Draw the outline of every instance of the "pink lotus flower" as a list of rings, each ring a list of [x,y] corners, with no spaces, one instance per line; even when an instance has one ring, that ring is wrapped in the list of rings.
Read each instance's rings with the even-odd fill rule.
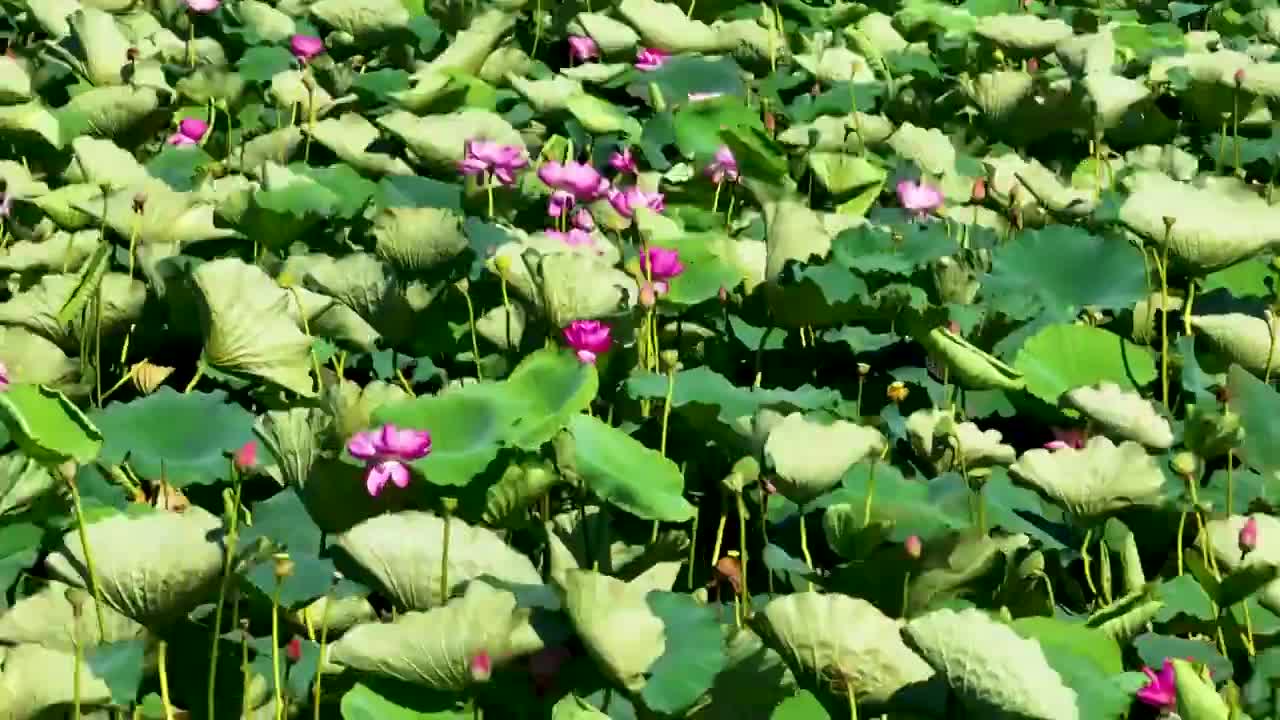
[[[510,186],[515,182],[514,172],[527,166],[529,162],[523,153],[523,148],[512,145],[503,145],[496,142],[480,140],[469,140],[465,143],[464,158],[458,166],[461,173],[468,176],[489,174],[498,179],[501,184]]]
[[[430,431],[400,428],[387,423],[379,429],[357,433],[347,442],[347,450],[353,456],[366,462],[366,487],[370,495],[376,497],[389,481],[401,488],[407,487],[410,479],[410,471],[405,463],[425,457],[430,453],[432,445]]]
[[[562,190],[555,190],[549,199],[547,213],[549,217],[559,218],[571,209],[575,204],[575,196],[570,192]]]
[[[168,144],[181,147],[198,144],[203,138],[209,128],[208,124],[204,121],[196,118],[185,118],[180,122],[178,131],[168,138]]]
[[[697,92],[697,93],[688,93],[688,100],[691,102],[700,102],[714,99],[722,96],[724,94],[720,92]]]
[[[257,444],[255,440],[250,440],[238,449],[233,458],[233,461],[238,471],[243,472],[250,470],[257,465]]]
[[[718,185],[725,181],[736,182],[739,178],[739,169],[734,155],[729,147],[722,144],[715,153],[713,161],[704,169],[704,173],[709,176],[714,183]]]
[[[939,189],[926,183],[907,180],[903,180],[897,184],[896,189],[902,207],[917,217],[921,218],[939,208],[943,202],[943,196]]]
[[[0,362],[0,392],[6,390],[10,384],[10,379],[7,367],[3,362]]]
[[[593,364],[599,355],[607,351],[612,344],[611,329],[609,325],[596,320],[576,320],[562,331],[568,345],[574,349],[579,360],[586,364]]]
[[[651,71],[659,68],[669,59],[670,54],[658,48],[645,48],[638,51],[634,66],[637,70],[646,71]]]
[[[608,196],[609,202],[618,213],[628,218],[634,217],[635,208],[646,207],[656,212],[661,212],[665,209],[664,196],[661,192],[646,192],[637,187],[632,187],[624,191],[611,190]]]
[[[197,13],[204,14],[211,13],[219,7],[221,0],[186,0],[185,4],[190,11]]]
[[[1142,670],[1147,677],[1149,681],[1144,687],[1137,691],[1136,697],[1144,703],[1160,709],[1170,711],[1176,708],[1177,703],[1175,670],[1171,660],[1165,659],[1158,674],[1149,667],[1144,666]]]
[[[472,658],[469,664],[470,673],[473,681],[478,682],[486,682],[490,679],[492,672],[492,658],[486,650],[483,650]]]
[[[638,170],[634,157],[630,148],[625,148],[620,152],[613,152],[608,160],[611,167],[619,172],[624,173],[636,174]]]
[[[678,250],[650,246],[639,257],[642,272],[646,279],[652,278],[654,291],[658,294],[666,293],[669,289],[668,281],[682,273],[685,268],[679,259]]]
[[[1258,543],[1258,526],[1256,517],[1250,516],[1239,532],[1238,543],[1242,553],[1246,553],[1256,548]]]
[[[585,202],[596,199],[606,194],[610,188],[609,182],[591,165],[572,161],[567,163],[546,162],[538,170],[538,177],[551,188],[571,193],[576,200]]]
[[[573,215],[572,221],[575,228],[585,231],[590,231],[595,229],[595,223],[590,211],[585,208],[579,208]]]
[[[1043,447],[1050,450],[1073,449],[1080,449],[1085,446],[1087,439],[1087,434],[1083,429],[1073,428],[1063,428],[1053,427],[1051,430],[1054,437],[1054,440],[1044,444]]]
[[[571,247],[586,246],[594,245],[594,241],[588,232],[577,228],[573,228],[566,232],[550,230],[544,232],[549,237],[558,240]]]
[[[295,58],[302,63],[307,63],[314,57],[324,52],[325,48],[322,38],[308,35],[296,34],[290,38],[290,49]]]
[[[570,61],[584,62],[590,59],[600,57],[600,51],[596,42],[591,37],[585,36],[571,35],[568,37]]]

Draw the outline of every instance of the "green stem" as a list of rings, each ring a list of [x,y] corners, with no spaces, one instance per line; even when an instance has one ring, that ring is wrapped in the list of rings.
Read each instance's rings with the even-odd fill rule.
[[[869,472],[867,492],[864,502],[863,513],[863,528],[868,527],[870,523],[875,489],[875,481],[876,459],[873,458],[870,465]]]
[[[698,529],[700,513],[695,511],[692,522],[691,539],[689,550],[687,582],[691,592],[694,588],[694,571],[698,533]]]
[[[167,642],[162,638],[158,644],[158,669],[161,692],[162,703],[164,711],[165,720],[174,720],[174,715],[170,697],[167,667]]]
[[[228,524],[223,571],[216,603],[213,631],[211,643],[210,660],[206,699],[209,718],[216,718],[216,678],[218,662],[218,642],[221,632],[226,597],[232,577],[232,568],[238,539],[238,519],[241,500],[241,478],[235,463],[231,461],[232,494],[228,509]]]
[[[95,602],[95,610],[99,633],[99,643],[106,642],[105,625],[101,588],[97,578],[93,557],[87,535],[85,519],[79,491],[74,479],[68,481],[73,503],[77,526],[77,531],[85,558],[86,571]],[[51,472],[58,473],[57,468],[50,468]]]
[[[858,720],[858,716],[856,698],[852,684],[846,681],[845,686],[846,693],[850,709],[850,720]]]
[[[327,594],[325,598],[324,611],[322,615],[319,652],[313,690],[313,704],[314,720],[321,720],[321,683],[323,676],[322,669],[326,653],[329,627],[328,618],[332,594]]]
[[[724,498],[721,494],[721,509],[713,550],[711,561],[711,566],[715,569],[721,556],[722,543],[728,514],[724,504]]]
[[[668,368],[667,377],[667,388],[663,410],[662,417],[660,441],[660,454],[665,457],[666,453],[669,423],[673,401],[673,397],[675,384],[675,367]]]
[[[712,213],[714,214],[718,212],[718,207],[719,199],[722,188],[723,182],[717,182],[716,184],[715,191],[713,197],[713,202]]]
[[[450,542],[450,526],[451,512],[446,509],[443,520],[442,556],[440,572],[441,572],[440,588],[441,600],[442,605],[447,604],[449,597],[448,565]]]
[[[744,614],[749,614],[750,608],[750,595],[747,577],[748,554],[747,543],[747,513],[744,500],[741,492],[735,492],[735,496],[739,527],[740,578],[741,582],[741,592],[744,608]]]
[[[1169,232],[1166,232],[1166,238],[1160,264],[1158,268],[1161,287],[1161,376],[1162,400],[1167,408],[1169,404],[1169,349],[1168,326],[1168,272]]]
[[[279,610],[281,590],[285,579],[277,575],[276,582],[272,598],[271,630],[272,644],[272,668],[275,691],[275,720],[283,720],[284,716],[283,675],[281,668],[279,646],[280,637],[279,628]]]
[[[201,362],[197,362],[196,371],[188,384],[184,389],[183,393],[188,394],[192,391],[203,374],[204,370],[204,364]]]
[[[483,380],[483,375],[480,356],[478,348],[478,336],[475,318],[474,306],[469,293],[469,288],[464,284],[459,283],[458,287],[464,298],[467,309],[469,331],[470,331],[474,365],[475,367],[477,380]]]
[[[82,671],[81,666],[84,659],[83,643],[80,634],[79,613],[77,610],[75,621],[72,625],[74,648],[73,690],[73,716],[74,720],[80,720],[82,714],[81,705],[81,683]]]
[[[808,546],[807,533],[806,514],[802,511],[800,515],[800,537],[802,554],[808,570],[812,571],[814,567],[810,551]],[[813,590],[813,582],[808,582],[808,589]]]
[[[189,26],[189,30],[186,43],[186,58],[188,67],[194,67],[195,62],[194,41],[194,18],[188,13]]]
[[[1080,551],[1086,584],[1092,596],[1097,597],[1097,590],[1092,578],[1090,563],[1091,559],[1088,553],[1088,547],[1092,538],[1093,530],[1091,527],[1086,533]]]

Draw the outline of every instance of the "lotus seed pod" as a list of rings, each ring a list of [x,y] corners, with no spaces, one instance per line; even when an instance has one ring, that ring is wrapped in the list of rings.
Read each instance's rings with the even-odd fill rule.
[[[273,556],[273,570],[277,581],[282,581],[286,578],[292,576],[295,570],[295,565],[287,553],[278,553]]]
[[[78,618],[82,616],[84,607],[90,602],[91,596],[83,588],[69,587],[65,593],[65,598],[71,606],[73,617]]]
[[[295,635],[286,646],[286,656],[290,662],[297,663],[301,658],[301,639]]]
[[[864,377],[870,373],[871,367],[868,363],[860,362],[857,365],[857,371],[859,375]]]
[[[254,468],[257,464],[257,444],[255,440],[249,440],[236,452],[233,459],[238,471],[245,472]]]
[[[140,214],[144,212],[147,200],[147,194],[144,192],[137,192],[133,199],[132,206],[133,212]]]
[[[1182,476],[1195,476],[1199,473],[1200,462],[1199,458],[1193,453],[1188,451],[1183,451],[1174,455],[1171,461],[1171,468],[1178,474]]]
[[[760,465],[757,459],[752,456],[745,456],[736,462],[733,467],[733,471],[741,475],[749,482],[755,482],[759,479],[760,473]]]
[[[512,266],[512,261],[510,257],[505,255],[499,255],[495,258],[494,263],[499,275],[504,278],[506,278]]]
[[[166,366],[156,365],[147,360],[143,360],[135,365],[132,381],[135,388],[143,395],[149,395],[156,391],[174,372],[175,368]]]
[[[729,300],[729,295],[727,289],[722,285],[719,289],[718,294],[718,298],[721,304],[726,304]]]
[[[669,349],[660,352],[660,361],[663,368],[666,372],[673,372],[677,370],[679,366],[679,355],[678,351]]]
[[[741,492],[746,488],[747,481],[740,473],[733,471],[728,474],[722,479],[721,484],[728,492],[736,494]]]
[[[716,571],[719,580],[729,582],[733,589],[735,595],[742,595],[741,574],[742,568],[741,563],[738,557],[726,555],[718,560],[716,564]]]
[[[887,396],[890,401],[896,404],[901,404],[909,396],[909,389],[903,381],[895,381],[889,385],[887,392]]]
[[[1039,63],[1038,59],[1033,57],[1027,61],[1027,72],[1033,74],[1039,71]]]
[[[453,497],[446,497],[441,498],[442,510],[446,516],[453,514],[456,510],[458,506],[458,499]]]
[[[1238,87],[1242,84],[1245,79],[1245,70],[1242,68],[1238,68],[1235,72],[1233,76],[1234,84]]]

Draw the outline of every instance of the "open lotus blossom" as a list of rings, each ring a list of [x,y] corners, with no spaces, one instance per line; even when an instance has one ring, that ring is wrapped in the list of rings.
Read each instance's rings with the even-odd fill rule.
[[[1255,517],[1250,516],[1246,521],[1239,533],[1238,542],[1240,548],[1242,552],[1246,553],[1256,548],[1258,544],[1258,525]]]
[[[678,250],[652,246],[646,249],[639,257],[641,270],[647,279],[651,277],[655,293],[662,294],[669,290],[668,281],[682,273],[685,268],[679,259]]]
[[[688,100],[691,102],[700,102],[714,99],[722,96],[724,94],[720,92],[697,92],[688,94]]]
[[[565,232],[550,230],[544,232],[550,238],[556,239],[571,247],[586,246],[594,245],[594,241],[589,233],[583,230],[577,228],[573,228]]]
[[[591,59],[600,57],[600,51],[598,45],[591,37],[575,35],[568,36],[569,50],[570,61],[583,62]]]
[[[1044,444],[1044,448],[1049,450],[1074,449],[1080,449],[1085,446],[1087,439],[1087,434],[1083,429],[1075,428],[1064,428],[1055,427],[1051,428],[1054,440]]]
[[[904,180],[897,183],[896,190],[902,207],[915,216],[922,218],[938,209],[943,204],[943,197],[941,191],[936,187],[923,182]]]
[[[233,461],[238,471],[243,472],[254,468],[257,464],[257,442],[254,440],[249,440],[237,450],[233,458]]]
[[[1158,674],[1149,667],[1144,666],[1142,672],[1148,677],[1148,683],[1137,691],[1136,697],[1144,703],[1162,710],[1173,711],[1177,706],[1176,677],[1174,667],[1171,660],[1165,659]]]
[[[205,14],[210,13],[217,9],[221,4],[221,0],[186,0],[185,4],[189,10],[196,13]]]
[[[203,139],[210,126],[204,121],[196,118],[185,118],[180,122],[178,131],[168,138],[168,144],[176,146],[189,146],[197,144]]]
[[[347,442],[347,450],[353,456],[366,462],[366,487],[370,495],[376,497],[389,481],[401,488],[407,487],[410,479],[410,471],[405,463],[422,458],[430,453],[432,445],[430,432],[425,430],[401,429],[391,424],[387,424],[378,429],[357,433]]]
[[[295,58],[301,62],[306,63],[316,56],[324,52],[325,48],[322,38],[314,36],[299,34],[295,34],[290,39],[290,49]]]
[[[497,142],[481,140],[468,140],[464,147],[464,158],[458,165],[460,172],[465,175],[491,175],[504,185],[514,185],[516,171],[528,166],[529,160],[525,157],[523,148],[513,145],[504,145]]]
[[[573,227],[585,231],[589,231],[594,230],[595,226],[594,219],[589,210],[585,208],[579,208],[574,214],[572,218]]]
[[[609,163],[611,167],[619,172],[624,173],[636,174],[638,170],[633,154],[630,148],[625,148],[621,151],[612,153],[609,159]]]
[[[10,384],[10,379],[6,365],[2,362],[0,362],[0,391],[6,390]]]
[[[637,52],[636,60],[634,66],[637,70],[646,71],[651,71],[659,68],[669,59],[670,54],[660,49],[654,48],[644,48]]]
[[[574,320],[563,332],[566,341],[570,347],[574,349],[579,360],[584,363],[591,364],[595,362],[599,355],[606,352],[612,345],[611,328],[608,324],[595,320]]]
[[[656,212],[661,212],[665,209],[664,196],[661,192],[646,192],[637,187],[632,187],[624,191],[613,189],[608,196],[609,202],[616,211],[623,216],[629,218],[633,217],[636,208],[646,207]]]
[[[538,177],[551,188],[570,193],[576,200],[584,202],[596,199],[605,195],[610,189],[609,181],[598,171],[589,164],[571,161],[567,163],[546,162],[538,170]]]
[[[548,204],[547,214],[551,217],[558,218],[565,214],[574,207],[576,200],[573,193],[563,190],[556,190],[551,194]]]
[[[704,173],[709,176],[714,183],[719,184],[725,181],[736,182],[739,178],[739,169],[734,155],[729,147],[722,144],[716,151],[712,162],[704,169]]]

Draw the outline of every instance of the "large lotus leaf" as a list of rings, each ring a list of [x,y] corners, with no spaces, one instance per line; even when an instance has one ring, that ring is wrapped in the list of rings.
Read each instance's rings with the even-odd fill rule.
[[[990,122],[1001,122],[1020,105],[1022,101],[1030,95],[1034,88],[1034,78],[1026,72],[1010,70],[1000,70],[979,74],[971,79],[962,75],[961,86]]]
[[[1077,388],[1063,394],[1063,401],[1095,423],[1107,434],[1120,440],[1133,440],[1157,451],[1172,447],[1174,436],[1169,421],[1159,414],[1154,404],[1135,392],[1126,390],[1113,383],[1105,382],[1097,385]]]
[[[993,465],[1010,465],[1016,458],[1016,453],[1012,446],[1002,443],[1003,435],[997,430],[984,431],[972,422],[957,422],[949,411],[938,409],[921,409],[911,414],[907,419],[905,428],[915,451],[931,465],[936,473],[940,474],[952,470],[964,470],[972,474],[987,474]]]
[[[278,129],[253,138],[238,148],[232,157],[228,158],[228,166],[254,177],[260,177],[266,163],[285,164],[294,156],[304,137],[304,132],[301,126],[295,125]]]
[[[1264,319],[1251,314],[1237,313],[1194,315],[1191,322],[1198,334],[1206,339],[1211,347],[1231,361],[1259,376],[1264,376],[1267,372],[1269,362],[1273,373],[1275,368],[1280,367],[1280,326],[1270,312],[1264,311]]]
[[[709,695],[710,703],[697,710],[692,716],[696,720],[767,720],[779,702],[792,695],[796,689],[795,679],[785,661],[776,651],[764,644],[758,635],[747,626],[739,627],[723,626],[724,642],[727,659],[725,668],[717,675]]]
[[[337,30],[346,33],[362,42],[372,42],[380,36],[408,25],[411,16],[405,5],[398,0],[320,0],[309,6],[308,10],[312,17]]]
[[[463,159],[466,140],[484,140],[523,147],[525,143],[520,133],[498,114],[489,111],[469,109],[449,114],[420,117],[405,111],[395,111],[377,118],[378,125],[402,140],[417,157],[440,169],[456,170],[456,164]]]
[[[754,621],[766,642],[784,657],[795,671],[824,683],[832,683],[842,693],[850,691],[860,704],[882,712],[888,709],[912,710],[931,714],[943,712],[946,701],[946,688],[934,680],[934,669],[905,645],[900,634],[901,622],[886,616],[865,600],[844,595],[804,592],[774,598]]]
[[[234,230],[216,227],[214,223],[214,209],[212,205],[201,203],[193,193],[179,192],[172,189],[165,183],[153,180],[145,185],[110,192],[104,200],[101,195],[73,203],[73,207],[99,221],[104,222],[122,238],[136,238],[136,244],[187,244],[201,241],[237,236]],[[141,216],[134,210],[135,202],[140,192],[145,195],[146,200]]]
[[[819,214],[809,208],[807,203],[795,197],[785,197],[764,204],[767,251],[766,278],[770,280],[778,278],[787,262],[794,260],[804,263],[815,257],[819,259],[825,258],[831,250],[832,234],[827,231]]]
[[[1090,439],[1083,449],[1070,448],[1057,450],[1035,449],[1027,452],[1009,468],[1013,478],[1038,491],[1076,515],[1092,519],[1133,505],[1155,505],[1162,499],[1164,476],[1155,461],[1139,443],[1126,441],[1117,446],[1105,436],[1097,436]]]
[[[1154,359],[1149,349],[1134,344],[1107,330],[1082,324],[1055,324],[1046,326],[1025,342],[1015,358],[1014,365],[1025,374],[1027,391],[1050,404],[1057,404],[1062,394],[1075,388],[1105,382],[1114,383],[1124,388],[1139,388],[1156,379],[1157,373]]]
[[[75,666],[77,658],[72,652],[48,648],[33,644],[24,644],[12,648],[2,656],[4,669],[0,673],[0,701],[6,701],[4,708],[6,720],[34,720],[53,716],[56,708],[70,706],[77,697],[85,707],[111,703],[112,694],[105,680],[94,673],[90,667],[82,665],[77,694]]]
[[[866,58],[850,49],[838,46],[810,48],[810,52],[797,54],[795,58],[796,63],[813,75],[815,80],[828,84],[843,82],[870,83],[876,80],[875,72]]]
[[[312,466],[320,456],[321,443],[331,424],[331,419],[319,408],[297,407],[286,410],[273,410],[266,413],[254,423],[253,432],[275,460],[274,468],[268,466],[267,471],[283,486],[306,487]],[[341,383],[338,389],[350,383]]]
[[[699,21],[693,20],[678,6],[653,0],[623,0],[618,5],[618,11],[624,20],[634,27],[647,46],[655,47],[674,53],[715,51],[718,46],[717,35],[711,27]]]
[[[1078,698],[1051,666],[1038,642],[1019,636],[1012,627],[994,620],[985,612],[975,609],[962,610],[940,609],[914,619],[906,624],[903,631],[908,643],[942,676],[971,712],[983,718],[1034,718],[1038,720],[1079,720]]]
[[[24,102],[32,98],[33,91],[32,80],[27,63],[6,55],[0,58],[0,104],[10,104]]]
[[[80,277],[72,274],[45,275],[38,284],[0,304],[0,323],[20,325],[40,334],[69,350],[77,348],[86,330],[92,335],[100,330],[102,336],[111,336],[124,329],[140,318],[147,296],[146,285],[122,273],[108,273],[102,277],[99,287],[101,302],[101,326],[94,325],[86,327],[84,318],[76,318],[72,323],[64,325],[58,319],[59,312],[79,289]]]
[[[667,644],[663,622],[647,603],[643,588],[591,571],[574,569],[567,572],[563,581],[564,606],[580,638],[608,676],[629,690],[637,692],[644,687],[648,670],[664,654]]]
[[[377,323],[378,329],[385,334],[399,336],[406,331],[411,322],[412,309],[400,284],[384,262],[370,253],[354,253],[336,258],[324,254],[294,255],[282,276],[286,277],[296,272],[302,274],[306,286],[311,290],[336,299],[371,323]]]
[[[1176,657],[1173,661],[1175,674],[1176,706],[1179,717],[1189,720],[1228,720],[1232,714],[1231,710],[1218,692],[1212,680],[1207,682],[1192,662]]]
[[[205,602],[221,574],[224,548],[217,538],[222,526],[220,519],[197,506],[191,506],[182,513],[157,511],[135,516],[116,515],[88,526],[86,530],[88,543],[93,550],[95,572],[105,603],[145,626],[154,627],[179,619],[201,602]],[[46,558],[46,566],[58,579],[83,588],[89,587],[83,549],[77,532],[72,530],[63,537],[61,547]]]
[[[564,327],[578,319],[593,319],[615,315],[639,294],[635,279],[620,270],[610,266],[598,257],[575,253],[558,253],[541,257],[542,300],[541,305],[550,323],[557,327]]]
[[[30,199],[30,202],[44,212],[48,217],[65,230],[74,231],[85,229],[93,223],[94,217],[77,208],[79,203],[95,199],[101,204],[101,191],[98,186],[90,184],[67,184],[39,197]]]
[[[1171,258],[1199,273],[1206,273],[1233,265],[1280,241],[1280,211],[1252,193],[1234,192],[1224,188],[1216,191],[1176,181],[1161,173],[1141,172],[1130,177],[1130,192],[1120,209],[1120,218],[1130,228],[1158,247],[1168,247]]]
[[[414,510],[375,516],[338,535],[337,543],[378,585],[402,610],[426,610],[443,604],[441,581],[445,520],[430,513]],[[493,531],[452,518],[448,521],[449,547],[447,560],[449,592],[484,575],[515,584],[541,584],[541,578],[528,558],[505,544]]]
[[[640,41],[639,35],[628,25],[604,14],[588,12],[578,14],[569,25],[569,32],[591,37],[604,55],[631,51]]]
[[[537,80],[520,77],[513,73],[507,73],[505,78],[510,85],[526,99],[535,110],[542,113],[567,109],[569,99],[583,92],[582,82],[562,75]]]
[[[163,481],[179,488],[192,484],[212,484],[228,478],[229,468],[228,457],[253,437],[253,416],[238,405],[227,403],[225,392],[183,394],[166,385],[153,394],[127,403],[114,403],[91,415],[104,435],[103,457],[110,463],[120,464],[126,461],[144,478]]]
[[[159,107],[159,96],[156,89],[144,86],[108,86],[88,90],[76,95],[64,106],[58,110],[58,117],[63,137],[71,137],[86,132],[112,138],[129,130]]]
[[[808,153],[807,160],[816,177],[828,191],[836,195],[842,195],[858,188],[883,181],[888,174],[885,170],[873,164],[863,157],[843,153],[815,151]]]
[[[638,121],[629,115],[627,111],[616,105],[593,95],[581,92],[566,100],[565,107],[587,131],[597,134],[621,133],[629,137],[640,137],[641,127]]]
[[[528,325],[528,314],[522,304],[509,304],[505,306],[495,306],[476,319],[476,331],[483,338],[502,349],[509,351],[516,351],[521,345],[525,329]]]
[[[340,598],[330,595],[318,599],[305,607],[295,611],[291,619],[302,628],[312,628],[320,630],[327,626],[331,638],[345,632],[354,626],[377,621],[378,614],[366,598],[361,596],[351,596]]]
[[[562,585],[568,571],[579,568],[590,569],[621,579],[630,579],[631,584],[653,590],[669,591],[673,586],[683,561],[687,559],[688,538],[679,532],[661,532],[655,540],[645,535],[646,544],[629,543],[619,532],[610,515],[599,506],[593,505],[579,511],[559,513],[546,524],[550,561],[550,579]]]
[[[406,391],[398,385],[375,380],[362,387],[356,383],[348,381],[327,386],[323,395],[326,407],[334,422],[334,433],[342,441],[371,425],[373,413],[383,405],[408,399]]]
[[[501,39],[507,35],[517,22],[517,15],[496,9],[487,9],[474,15],[469,25],[454,36],[448,47],[416,74],[418,78],[438,77],[448,78],[446,71],[457,71],[468,74],[475,74],[480,71],[486,59],[495,49]],[[416,110],[413,103],[404,102],[404,98],[398,98],[406,106]]]
[[[1058,42],[1054,50],[1055,54],[1066,69],[1076,75],[1087,75],[1091,73],[1110,73],[1115,65],[1117,44],[1111,27],[1105,27],[1093,33],[1075,35]]]
[[[108,606],[102,607],[105,635],[99,632],[95,600],[83,590],[52,580],[36,593],[19,599],[11,608],[0,615],[0,644],[19,645],[27,643],[38,644],[50,649],[73,653],[77,644],[89,648],[112,642],[133,639],[145,632],[142,626]],[[78,616],[66,595],[69,590],[87,596]]]
[[[11,453],[0,458],[0,519],[9,516],[21,515],[46,499],[56,497],[55,491],[60,487],[48,468],[20,453]]]
[[[260,0],[241,0],[237,7],[241,22],[258,37],[269,43],[277,43],[286,41],[297,32],[295,21],[291,16]]]
[[[1051,50],[1055,45],[1073,35],[1073,28],[1064,21],[1057,19],[1045,19],[1032,14],[1020,13],[991,15],[979,18],[976,28],[977,34],[1005,47],[1032,52],[1043,52]]]
[[[793,502],[803,505],[817,498],[836,485],[849,468],[864,459],[878,456],[885,448],[885,438],[878,430],[824,415],[795,412],[786,416],[771,429],[764,444],[764,457],[777,475],[775,482],[779,492]]]
[[[203,264],[192,273],[201,301],[201,318],[205,344],[204,359],[214,367],[227,372],[262,378],[306,397],[313,397],[315,393],[310,373],[311,341],[302,331],[289,313],[291,296],[260,268],[235,258],[224,258]]]
[[[944,176],[955,172],[957,154],[954,146],[944,133],[935,128],[920,128],[908,122],[901,125],[888,140],[890,147],[903,158],[912,161],[924,172],[936,176]]]
[[[926,545],[920,569],[910,580],[909,594],[906,599],[910,614],[926,610],[947,599],[965,594],[977,583],[1007,574],[1014,554],[1028,546],[1030,542],[1029,536],[1023,534],[992,536],[969,533],[945,535]]]
[[[355,113],[345,113],[338,118],[328,118],[310,126],[307,130],[316,141],[333,151],[336,156],[360,170],[375,175],[389,174],[410,175],[414,173],[409,165],[399,158],[389,154],[367,151],[368,146],[377,139],[379,134],[377,128],[362,116]]]
[[[1121,76],[1108,73],[1093,73],[1086,76],[1083,82],[1084,89],[1092,100],[1092,109],[1095,120],[1095,126],[1104,130],[1111,129],[1125,119],[1127,111],[1151,97],[1151,90],[1142,82]]]
[[[507,660],[518,648],[513,645],[512,635],[527,622],[528,610],[518,610],[515,595],[480,582],[469,584],[465,594],[444,606],[425,612],[406,612],[391,623],[358,625],[348,631],[331,647],[329,659],[338,665],[444,691],[461,691],[473,682],[470,666],[473,658],[486,652],[496,664]]]
[[[1026,384],[1021,371],[1004,363],[995,357],[985,352],[946,327],[938,327],[913,333],[915,339],[931,354],[947,366],[950,379],[963,387],[973,390],[1021,390]]]
[[[0,132],[9,133],[31,133],[37,135],[54,148],[62,148],[64,135],[57,115],[49,109],[39,99],[27,103],[0,107]]]
[[[76,382],[80,373],[80,365],[78,361],[71,360],[55,343],[22,327],[0,326],[0,361],[6,365],[12,381],[35,383],[59,387]]]
[[[616,428],[592,416],[578,414],[571,417],[568,425],[572,438],[572,458],[562,458],[561,467],[568,461],[573,465],[568,469],[600,497],[637,516],[654,521],[681,522],[693,517],[694,507],[683,497],[684,479],[675,463]]]
[[[815,118],[812,122],[794,124],[778,134],[777,140],[786,145],[807,148],[815,151],[832,152],[858,152],[864,149],[863,144],[875,144],[883,142],[893,134],[895,128],[885,116],[860,113],[842,116],[826,115]]]
[[[1233,572],[1246,568],[1268,568],[1280,566],[1280,520],[1267,513],[1255,513],[1249,516],[1237,515],[1210,520],[1206,527],[1209,548],[1220,565],[1227,570]],[[1269,610],[1280,611],[1280,578],[1263,585],[1259,599]],[[1257,525],[1257,542],[1255,547],[1246,552],[1239,546],[1240,531],[1251,518]]]
[[[70,460],[80,463],[86,463],[96,458],[102,445],[102,435],[81,410],[61,393],[44,386],[24,383],[10,386],[0,394],[0,415],[9,435],[28,456],[46,463],[59,463]]]
[[[469,247],[469,242],[461,227],[461,219],[449,209],[430,207],[388,207],[374,218],[372,232],[376,240],[377,255],[398,268],[413,272],[425,271],[451,259]]]
[[[111,140],[81,136],[72,141],[74,160],[64,174],[64,179],[71,183],[86,183],[112,191],[147,183],[151,178],[146,169],[136,158],[134,154],[122,149]]]
[[[282,111],[292,113],[296,112],[300,118],[307,120],[325,116],[334,106],[334,98],[321,86],[307,81],[303,72],[296,70],[284,70],[272,76],[268,95]]]
[[[531,462],[522,465],[512,464],[504,472],[501,478],[486,490],[483,519],[487,524],[497,527],[514,527],[522,525],[527,521],[526,512],[549,493],[552,488],[565,482],[563,476],[551,465]],[[553,572],[551,576],[555,578],[553,561]]]
[[[128,53],[131,45],[111,14],[89,6],[74,14],[70,20],[74,37],[85,56],[85,69],[89,80],[96,86],[115,85],[122,83],[121,71],[129,64]]]

